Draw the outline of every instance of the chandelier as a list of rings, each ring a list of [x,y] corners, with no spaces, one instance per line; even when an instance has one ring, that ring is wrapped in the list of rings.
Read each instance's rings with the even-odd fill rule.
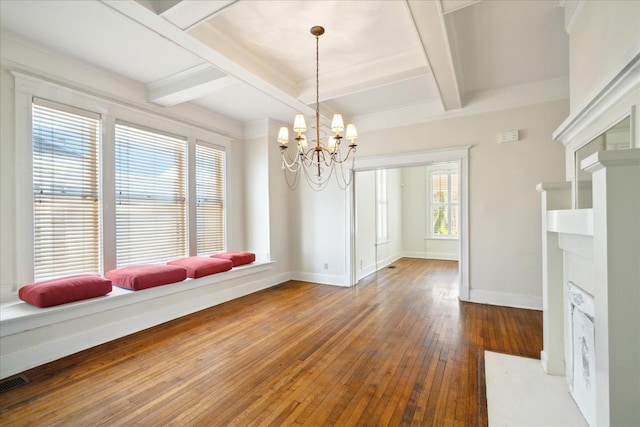
[[[280,128],[277,140],[280,145],[280,150],[282,158],[282,166],[288,186],[292,190],[298,187],[301,175],[305,176],[306,180],[312,189],[319,191],[326,187],[332,176],[336,176],[339,188],[345,189],[350,185],[352,178],[353,161],[355,157],[357,133],[354,124],[347,124],[346,129],[341,114],[334,114],[331,124],[332,135],[326,136],[326,143],[322,142],[321,133],[319,103],[319,37],[326,31],[320,26],[313,26],[309,32],[316,37],[316,98],[315,121],[315,138],[310,146],[305,134],[307,127],[304,114],[300,113],[296,114],[293,126],[296,141],[295,154],[291,155],[288,149],[289,139],[289,129],[285,127]],[[350,141],[344,157],[341,151],[341,143],[343,139]],[[343,164],[350,158],[352,167],[348,167],[345,174]],[[287,170],[294,174],[294,178],[291,182],[287,174]],[[344,136],[340,133],[344,132]]]

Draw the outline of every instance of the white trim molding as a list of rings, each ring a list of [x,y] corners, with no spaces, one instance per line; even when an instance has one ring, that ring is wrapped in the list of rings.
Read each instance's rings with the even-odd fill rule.
[[[518,308],[537,310],[542,310],[542,297],[507,293],[491,291],[471,289],[470,294],[470,302]]]
[[[291,276],[291,280],[303,281],[317,284],[338,286],[345,287],[349,287],[349,277],[347,276],[325,274],[321,274],[301,272],[292,272]]]
[[[611,79],[604,79],[607,83],[590,98],[583,107],[569,116],[558,128],[552,135],[553,139],[562,142],[565,146],[575,139],[578,134],[585,129],[608,110],[620,99],[634,87],[640,84],[640,53],[636,53],[634,57],[614,74]]]

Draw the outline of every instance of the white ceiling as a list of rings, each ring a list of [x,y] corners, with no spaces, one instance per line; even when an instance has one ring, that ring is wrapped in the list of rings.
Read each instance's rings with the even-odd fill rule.
[[[345,0],[225,1],[179,0],[109,0],[57,1],[1,0],[0,21],[4,35],[9,32],[146,85],[149,101],[166,106],[188,101],[244,124],[269,118],[289,123],[297,110],[310,114],[315,110],[315,38],[308,32],[313,25],[322,25],[327,32],[319,38],[321,108],[324,113],[339,112],[368,128],[409,121],[424,121],[484,108],[490,109],[568,97],[568,37],[564,31],[562,9],[555,7],[556,0],[517,1],[437,0]]]

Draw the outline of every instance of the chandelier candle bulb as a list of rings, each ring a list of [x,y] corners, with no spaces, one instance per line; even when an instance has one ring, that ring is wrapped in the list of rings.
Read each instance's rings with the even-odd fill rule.
[[[345,137],[346,139],[351,141],[351,145],[355,145],[355,139],[357,139],[357,132],[354,124],[348,124],[346,128],[346,132]]]
[[[335,136],[330,136],[328,140],[328,149],[331,153],[335,152],[337,143],[336,145],[337,140]]]
[[[281,127],[279,131],[278,137],[277,141],[279,142],[281,146],[285,146],[288,144],[289,138],[288,128],[284,127]]]
[[[305,119],[303,114],[302,113],[298,113],[295,117],[294,122],[294,126],[293,128],[294,132],[301,133],[306,132],[307,129]]]
[[[334,114],[331,126],[332,131],[338,133],[344,131],[344,124],[343,119],[341,114]]]

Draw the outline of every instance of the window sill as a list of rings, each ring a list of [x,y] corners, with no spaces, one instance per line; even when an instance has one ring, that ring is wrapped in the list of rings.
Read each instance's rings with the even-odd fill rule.
[[[139,291],[133,291],[114,286],[112,292],[105,296],[44,308],[40,308],[21,301],[4,304],[0,306],[0,338],[50,324],[65,321],[96,313],[147,301],[162,297],[212,285],[272,269],[273,261],[269,261],[236,267],[229,271],[195,279],[187,279],[181,282],[147,289]]]

